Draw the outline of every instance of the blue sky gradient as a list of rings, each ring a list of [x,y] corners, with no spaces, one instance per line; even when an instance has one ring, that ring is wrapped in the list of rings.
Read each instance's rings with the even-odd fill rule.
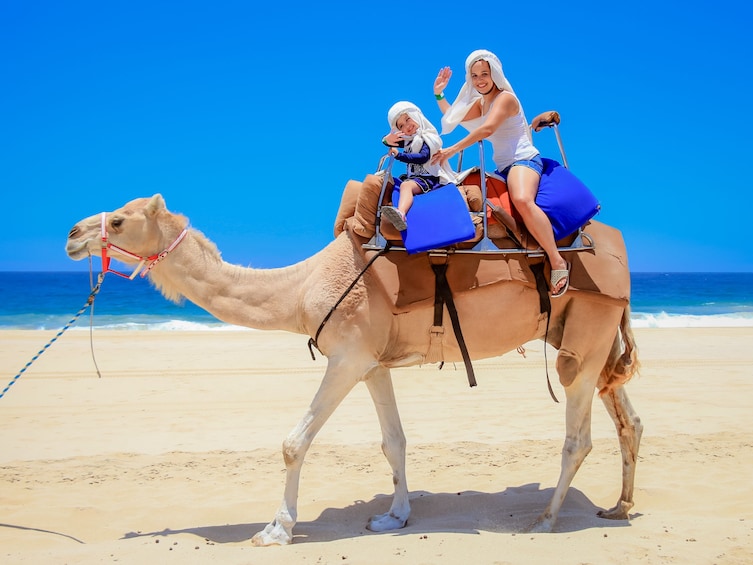
[[[345,183],[374,171],[385,149],[379,141],[388,130],[386,111],[396,100],[412,100],[436,126],[441,119],[431,91],[438,69],[448,64],[455,72],[446,93],[452,101],[463,83],[463,64],[468,53],[481,47],[496,52],[530,119],[543,110],[557,109],[562,117],[561,133],[571,168],[601,200],[602,210],[597,219],[623,230],[633,272],[753,271],[750,226],[751,184],[747,172],[753,146],[746,112],[753,97],[750,68],[753,45],[749,28],[753,13],[750,3],[721,1],[682,6],[670,3],[539,2],[535,4],[492,3],[274,2],[252,7],[251,2],[106,2],[7,0],[0,5],[0,131],[0,185],[4,223],[0,247],[0,271],[86,270],[87,264],[71,262],[63,252],[67,232],[78,219],[160,192],[171,210],[188,215],[192,224],[213,240],[229,262],[266,268],[292,264],[313,254],[333,239],[332,227]],[[552,130],[543,131],[533,138],[545,157],[560,158]],[[449,145],[464,135],[460,127],[444,140]]]

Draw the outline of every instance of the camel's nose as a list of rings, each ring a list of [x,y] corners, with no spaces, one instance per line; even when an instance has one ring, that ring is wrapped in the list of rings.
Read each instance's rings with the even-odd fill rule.
[[[80,233],[80,229],[78,225],[75,225],[70,231],[68,235],[69,240],[70,239],[74,238]]]

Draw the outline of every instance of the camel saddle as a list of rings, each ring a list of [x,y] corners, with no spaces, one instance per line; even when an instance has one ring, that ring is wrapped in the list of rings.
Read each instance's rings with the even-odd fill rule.
[[[528,250],[538,246],[516,219],[514,211],[494,214],[494,208],[504,205],[504,196],[499,197],[500,204],[488,206],[488,235],[499,251],[485,252],[457,252],[470,250],[482,237],[483,223],[479,213],[483,208],[480,188],[474,184],[462,184],[458,187],[465,199],[477,230],[475,238],[447,247],[447,281],[454,294],[471,291],[477,288],[502,282],[510,282],[537,288],[536,278],[531,266],[544,263],[543,255],[534,257],[523,253],[505,253],[520,249],[521,242]],[[630,296],[630,280],[624,241],[619,230],[590,219],[582,232],[595,243],[592,249],[564,253],[564,257],[571,263],[570,289],[601,296],[626,304]],[[431,262],[437,262],[430,251],[411,255],[404,252],[390,250],[372,263],[371,272],[389,298],[396,314],[433,302],[435,298],[435,274]],[[344,190],[334,228],[335,237],[346,230],[366,262],[379,252],[364,246],[375,234],[378,203],[385,177],[378,175],[369,175],[362,181],[349,180]],[[387,241],[400,246],[401,235],[389,222],[382,222],[379,231]],[[558,241],[558,245],[568,245],[577,235]],[[547,262],[544,266],[547,281],[549,267]],[[386,190],[384,206],[391,191]]]

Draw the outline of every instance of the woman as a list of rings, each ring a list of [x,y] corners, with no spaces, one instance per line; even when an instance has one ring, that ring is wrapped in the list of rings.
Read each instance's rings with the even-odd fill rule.
[[[444,97],[444,92],[452,73],[448,66],[441,69],[434,83],[434,93],[442,113],[442,134],[450,133],[459,123],[471,132],[457,143],[435,153],[431,162],[444,162],[462,150],[482,140],[489,140],[493,150],[493,160],[497,168],[496,173],[505,178],[512,203],[520,214],[528,230],[537,241],[547,255],[551,266],[551,277],[552,297],[561,297],[569,287],[569,265],[560,254],[557,248],[550,220],[535,202],[543,166],[539,152],[532,143],[530,131],[522,107],[513,90],[503,73],[500,61],[492,52],[477,49],[466,58],[466,81],[454,103],[450,105]]]

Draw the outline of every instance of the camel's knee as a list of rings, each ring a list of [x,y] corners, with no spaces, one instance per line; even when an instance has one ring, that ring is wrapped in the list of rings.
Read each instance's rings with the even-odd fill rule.
[[[282,452],[286,467],[290,467],[294,465],[299,461],[300,461],[303,455],[300,443],[299,441],[292,437],[288,437],[283,443]]]
[[[559,377],[560,383],[565,387],[570,386],[581,371],[583,359],[579,353],[566,349],[560,349],[557,358],[556,367]]]
[[[566,438],[562,451],[563,455],[573,461],[581,461],[592,451],[592,444],[590,438],[578,437],[580,438]]]
[[[406,451],[407,444],[404,435],[401,439],[400,437],[391,438],[382,442],[381,447],[382,452],[389,461],[392,462],[394,458],[399,458],[403,457]]]

